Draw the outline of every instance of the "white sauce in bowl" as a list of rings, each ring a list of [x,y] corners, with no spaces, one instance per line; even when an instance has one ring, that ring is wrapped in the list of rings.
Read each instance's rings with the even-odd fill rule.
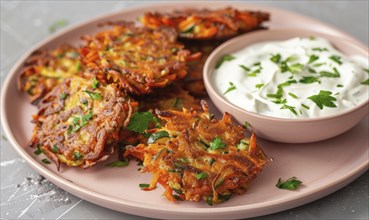
[[[294,38],[286,41],[274,42],[265,42],[249,46],[232,54],[225,55],[218,63],[212,76],[213,83],[218,93],[231,103],[246,110],[264,115],[282,118],[314,118],[331,115],[345,111],[367,101],[369,97],[369,74],[368,70],[369,62],[366,57],[358,56],[348,57],[335,49],[327,40],[320,38]]]

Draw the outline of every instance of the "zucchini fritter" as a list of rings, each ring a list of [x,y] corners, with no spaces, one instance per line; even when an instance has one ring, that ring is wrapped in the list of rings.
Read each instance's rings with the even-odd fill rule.
[[[67,164],[69,166],[79,166],[86,168],[91,166],[102,160],[105,160],[114,150],[113,146],[117,142],[119,129],[128,123],[132,110],[130,99],[114,83],[106,86],[100,85],[95,79],[91,80],[87,80],[79,77],[67,78],[39,102],[39,111],[37,115],[33,116],[33,121],[36,125],[33,132],[32,138],[29,144],[32,147],[36,147],[45,153],[50,159],[54,161],[59,169],[60,162]]]
[[[153,178],[150,184],[145,190],[153,190],[159,182],[165,189],[165,197],[171,201],[180,200],[199,201],[203,199],[210,205],[219,203],[229,199],[233,193],[242,194],[247,190],[249,184],[263,168],[267,161],[265,154],[256,144],[256,137],[253,133],[250,139],[245,136],[245,129],[240,126],[234,126],[230,115],[225,113],[221,120],[215,119],[209,114],[207,104],[202,102],[204,112],[200,113],[184,110],[183,112],[172,110],[156,112],[161,119],[166,121],[166,125],[153,133],[148,140],[148,145],[141,144],[136,147],[128,147],[125,155],[131,155],[143,161],[142,172],[149,172],[153,174]]]
[[[256,11],[241,11],[228,7],[228,8],[212,10],[204,9],[200,10],[196,9],[179,10],[171,13],[155,13],[149,12],[139,19],[144,25],[151,28],[155,28],[167,26],[175,28],[181,38],[192,39],[225,39],[259,28],[262,23],[269,20],[269,14],[267,13]]]
[[[123,89],[132,94],[141,95],[151,93],[153,88],[165,87],[173,81],[179,79],[184,78],[187,73],[186,61],[189,56],[189,51],[183,49],[183,45],[176,41],[177,35],[174,29],[169,27],[158,28],[154,30],[144,27],[137,27],[132,23],[122,22],[118,23],[113,23],[113,28],[100,32],[93,36],[85,37],[87,45],[81,49],[82,62],[91,70],[104,73],[96,76],[100,80],[104,80],[107,82],[118,82]]]
[[[79,54],[76,48],[69,45],[65,45],[52,50],[42,50],[36,51],[26,60],[25,65],[18,80],[18,88],[28,93],[31,103],[35,104],[58,84],[62,82],[66,78],[71,77],[82,71],[83,71],[79,58]]]

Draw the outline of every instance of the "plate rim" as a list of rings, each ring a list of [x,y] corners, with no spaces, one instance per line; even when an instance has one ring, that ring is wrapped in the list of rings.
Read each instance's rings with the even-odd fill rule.
[[[186,208],[178,207],[174,209],[168,209],[164,207],[143,204],[128,200],[120,199],[105,195],[83,187],[71,182],[48,169],[36,160],[21,146],[17,142],[10,128],[8,120],[5,116],[8,111],[5,107],[5,102],[8,96],[9,91],[9,87],[14,77],[17,77],[17,71],[26,59],[34,50],[67,33],[74,31],[79,28],[93,23],[123,14],[140,10],[148,10],[150,6],[157,7],[163,6],[170,7],[178,6],[178,2],[169,2],[151,3],[145,4],[132,5],[117,11],[105,13],[101,15],[87,19],[77,23],[43,39],[28,50],[17,60],[8,73],[2,85],[0,97],[1,111],[1,124],[10,143],[20,156],[37,172],[44,176],[50,181],[59,187],[77,196],[100,206],[131,214],[149,217],[157,217],[181,215],[178,218],[186,216],[209,217],[208,214],[220,218],[226,215],[236,216],[240,214],[245,214],[249,217],[265,215],[293,208],[307,203],[327,195],[337,190],[353,181],[368,169],[369,163],[369,158],[354,169],[347,173],[337,180],[333,181],[326,185],[312,190],[301,193],[292,199],[278,199],[254,204],[242,205],[227,207],[218,207],[202,208],[204,207]],[[330,31],[332,31],[345,38],[360,41],[348,34],[330,25],[313,18],[291,11],[274,7],[267,6],[260,4],[252,4],[241,2],[213,2],[215,6],[240,5],[244,7],[256,8],[267,11],[279,11],[302,18],[314,23],[318,23]],[[191,7],[191,2],[181,2],[182,5]],[[140,209],[146,209],[147,213],[136,211]],[[108,205],[98,203],[100,201],[108,202]],[[210,2],[204,1],[199,1],[201,4]],[[284,206],[279,203],[287,204]],[[317,195],[322,192],[324,193]]]

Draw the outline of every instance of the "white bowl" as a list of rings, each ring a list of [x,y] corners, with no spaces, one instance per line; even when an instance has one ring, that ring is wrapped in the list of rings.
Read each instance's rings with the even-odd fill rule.
[[[351,38],[338,38],[334,36],[324,34],[305,30],[285,29],[278,29],[274,30],[263,30],[245,34],[228,41],[218,47],[208,58],[204,67],[204,78],[205,86],[210,97],[213,102],[220,111],[230,113],[238,122],[242,124],[246,121],[250,123],[257,136],[266,139],[279,142],[292,143],[304,143],[324,140],[338,135],[345,132],[353,127],[367,115],[369,114],[369,100],[353,108],[343,112],[328,116],[308,119],[290,119],[267,116],[248,111],[234,105],[229,102],[220,94],[214,88],[213,81],[211,75],[214,71],[216,63],[223,55],[232,53],[253,44],[265,41],[278,41],[285,40],[296,37],[307,37],[314,36],[324,38],[330,41],[338,50],[347,55],[360,55],[368,58],[368,47]]]

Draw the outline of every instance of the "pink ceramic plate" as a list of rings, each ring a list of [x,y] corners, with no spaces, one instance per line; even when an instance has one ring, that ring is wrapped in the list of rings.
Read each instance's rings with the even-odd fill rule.
[[[151,175],[138,173],[134,160],[128,168],[108,168],[102,164],[87,170],[63,167],[58,173],[53,165],[45,165],[40,162],[43,156],[34,156],[33,150],[26,147],[32,131],[31,116],[37,110],[29,104],[25,96],[17,90],[16,82],[19,70],[27,56],[35,49],[55,46],[65,42],[78,44],[81,35],[97,31],[96,25],[102,21],[124,19],[134,20],[146,11],[161,11],[194,7],[193,2],[185,3],[176,2],[172,4],[157,4],[126,9],[122,11],[103,16],[67,29],[42,41],[27,53],[22,56],[12,69],[3,85],[1,97],[1,121],[7,136],[14,147],[18,152],[34,169],[54,183],[69,192],[89,201],[105,207],[132,214],[151,217],[162,218],[198,219],[205,218],[219,219],[242,218],[264,215],[298,206],[322,197],[348,184],[368,169],[368,117],[362,121],[350,131],[333,139],[318,143],[294,145],[281,144],[259,140],[260,144],[269,156],[275,158],[274,162],[270,163],[252,184],[247,194],[240,196],[235,196],[230,200],[222,204],[210,207],[205,202],[197,203],[186,202],[176,203],[171,203],[161,196],[164,188],[160,187],[150,192],[141,191],[138,186],[141,183],[149,183]],[[269,23],[271,29],[297,27],[339,36],[349,38],[349,36],[331,27],[309,18],[279,9],[269,8],[238,3],[216,2],[209,3],[196,2],[196,7],[206,8],[232,6],[239,9],[265,10],[271,13],[272,22]],[[305,183],[298,191],[289,191],[277,189],[274,185],[279,178],[287,178],[295,175]]]

